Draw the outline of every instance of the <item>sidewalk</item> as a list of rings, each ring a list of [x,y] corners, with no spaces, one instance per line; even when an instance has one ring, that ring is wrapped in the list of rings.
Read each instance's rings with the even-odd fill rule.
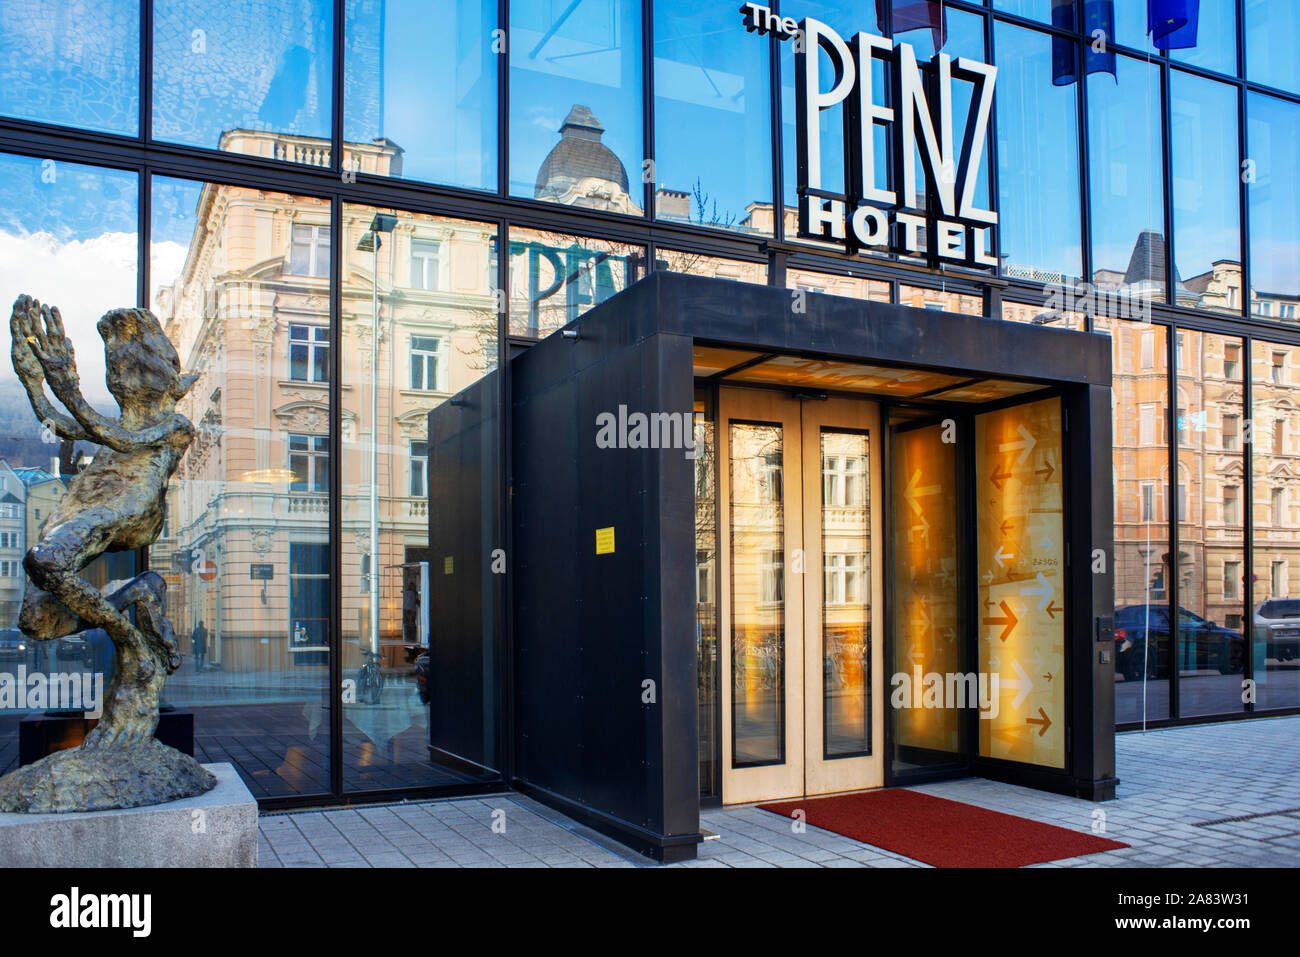
[[[969,779],[919,786],[916,790],[1081,831],[1092,831],[1095,811],[1104,812],[1105,835],[1132,847],[1038,866],[1300,867],[1300,716],[1122,734],[1117,737],[1118,801],[1099,804],[981,779]],[[262,867],[336,866],[359,867],[626,867],[651,865],[616,843],[522,795],[505,795],[346,809],[264,815],[261,820],[260,858]],[[752,806],[703,810],[701,826],[720,836],[701,845],[699,859],[676,866],[715,867],[902,867],[926,865],[815,827],[795,835],[788,820]]]

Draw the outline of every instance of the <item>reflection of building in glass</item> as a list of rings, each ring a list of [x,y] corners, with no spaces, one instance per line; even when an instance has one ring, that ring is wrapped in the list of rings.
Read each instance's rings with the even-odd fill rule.
[[[151,558],[169,577],[176,630],[184,636],[201,620],[208,631],[208,661],[231,672],[321,663],[329,640],[328,486],[330,449],[329,206],[321,200],[209,183],[201,190],[194,233],[180,276],[158,293],[156,309],[188,368],[203,374],[182,410],[195,424],[199,434],[172,487],[168,525]],[[495,363],[495,312],[486,253],[494,227],[401,212],[391,233],[383,234],[378,255],[378,366],[372,369],[374,255],[357,250],[371,225],[373,209],[345,206],[343,236],[346,246],[341,327],[344,569],[342,582],[344,641],[368,638],[369,573],[377,567],[380,575],[380,639],[401,642],[401,563],[423,560],[427,539],[426,415],[430,409],[475,380]],[[380,554],[370,556],[369,447],[378,442]],[[382,172],[394,154],[390,145],[348,146],[363,171]],[[238,132],[253,147],[303,149],[304,143],[266,134]],[[377,381],[378,426],[370,418],[370,392]]]

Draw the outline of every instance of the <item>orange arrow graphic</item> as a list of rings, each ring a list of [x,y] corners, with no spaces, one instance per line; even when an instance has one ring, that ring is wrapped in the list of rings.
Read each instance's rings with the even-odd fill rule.
[[[1037,474],[1043,476],[1043,481],[1049,481],[1054,474],[1055,470],[1050,460],[1044,467],[1034,471]]]
[[[1056,606],[1054,601],[1045,608],[1045,610],[1054,621],[1055,612],[1063,611],[1063,608]]]
[[[998,603],[1003,613],[1003,617],[987,617],[981,620],[984,625],[1005,626],[999,638],[1000,641],[1005,642],[1019,620],[1004,599]]]
[[[1010,519],[1004,519],[1000,525],[999,528],[1003,535],[1007,535],[1013,526]]]
[[[1031,717],[1026,719],[1026,724],[1037,725],[1041,726],[1037,736],[1043,736],[1051,725],[1051,722],[1041,705],[1038,711],[1041,719]]]
[[[1009,470],[1001,469],[1000,463],[996,463],[991,476],[991,480],[999,490],[1003,489],[1005,481],[1011,477],[1013,473]]]

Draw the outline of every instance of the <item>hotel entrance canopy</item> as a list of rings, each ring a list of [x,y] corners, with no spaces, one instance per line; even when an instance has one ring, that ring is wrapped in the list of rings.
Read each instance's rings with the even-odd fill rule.
[[[702,799],[726,803],[975,774],[1096,800],[1114,795],[1110,348],[1102,336],[657,271],[509,362],[509,675],[511,784],[662,860],[694,855]],[[493,375],[429,414],[430,536],[434,618],[447,625],[432,638],[430,753],[451,763],[464,762],[486,670],[477,613],[486,590],[501,586],[489,568],[492,549],[465,508],[484,472],[486,421],[495,415]],[[626,424],[638,412],[650,421],[694,423],[687,445],[627,439]],[[775,437],[755,475],[766,492],[744,513],[745,444],[755,426]],[[943,697],[965,677],[989,691],[965,702]],[[853,585],[842,555],[859,556],[872,587]],[[862,520],[859,545],[834,545],[856,514]],[[844,499],[839,474],[856,474],[867,493]],[[840,451],[827,458],[828,436],[857,450],[861,472]],[[855,630],[832,622],[847,605],[863,610]],[[614,443],[600,439],[601,422],[625,433]],[[745,530],[746,517],[762,514],[769,528]]]

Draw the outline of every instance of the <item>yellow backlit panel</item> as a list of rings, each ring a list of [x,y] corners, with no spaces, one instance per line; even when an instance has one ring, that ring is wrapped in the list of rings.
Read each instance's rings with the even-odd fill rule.
[[[763,353],[696,345],[693,350],[694,376],[699,377],[710,376],[755,358]]]
[[[990,379],[935,394],[926,398],[938,401],[974,402],[986,402],[1023,394],[1045,388],[1042,384],[1005,380]]]
[[[940,373],[790,356],[777,356],[727,377],[728,381],[825,388],[831,390],[908,397],[961,382],[967,378]]]
[[[999,680],[997,715],[979,720],[980,755],[1053,768],[1065,766],[1064,645],[1065,631],[1062,490],[1062,428],[1060,400],[1054,397],[980,415],[975,419],[978,547],[979,670]]]

